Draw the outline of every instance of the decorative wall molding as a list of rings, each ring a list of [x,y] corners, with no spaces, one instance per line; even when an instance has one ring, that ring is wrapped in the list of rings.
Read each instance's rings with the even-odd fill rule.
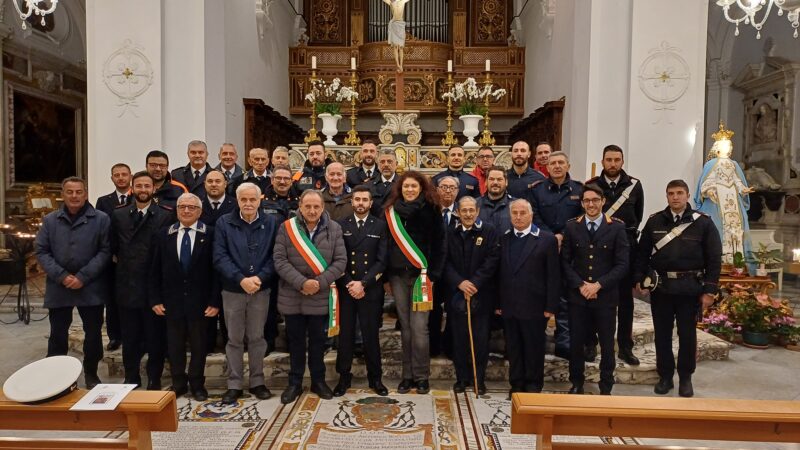
[[[659,47],[651,49],[648,56],[640,65],[638,78],[640,91],[653,103],[654,110],[664,112],[675,109],[674,105],[686,92],[690,86],[691,74],[690,67],[684,58],[679,54],[681,50],[670,45],[667,41],[663,41]],[[654,123],[658,123],[660,119]]]
[[[118,105],[121,109],[118,117],[122,117],[127,111],[138,117],[133,109],[138,106],[138,98],[145,94],[153,82],[154,76],[153,66],[145,54],[130,39],[126,39],[121,47],[109,55],[103,66],[103,80],[108,90],[118,98]]]

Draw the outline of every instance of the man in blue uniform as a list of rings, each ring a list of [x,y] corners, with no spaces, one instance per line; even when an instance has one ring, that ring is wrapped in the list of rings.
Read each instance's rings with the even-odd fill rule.
[[[508,170],[508,194],[515,198],[528,198],[528,194],[534,183],[545,179],[544,175],[530,167],[529,159],[531,155],[530,148],[527,142],[523,141],[517,141],[512,146],[511,152],[512,162],[512,168]]]
[[[448,168],[433,177],[432,181],[435,186],[438,186],[439,182],[443,177],[450,176],[459,179],[459,188],[457,200],[466,195],[474,197],[480,197],[479,180],[472,175],[464,171],[465,155],[464,148],[458,145],[453,145],[448,150],[447,154]]]
[[[509,207],[513,197],[508,194],[507,187],[507,172],[501,167],[497,166],[493,166],[486,171],[487,176],[486,180],[487,188],[487,193],[478,199],[477,203],[480,211],[480,220],[485,223],[491,223],[500,235],[511,228],[511,224]]]

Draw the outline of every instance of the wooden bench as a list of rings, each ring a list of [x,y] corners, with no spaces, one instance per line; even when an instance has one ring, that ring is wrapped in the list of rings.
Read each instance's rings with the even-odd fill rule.
[[[178,424],[175,392],[161,391],[131,391],[114,411],[72,411],[68,409],[89,391],[77,390],[51,402],[35,405],[23,404],[9,400],[0,392],[0,429],[12,430],[89,431],[128,431],[128,438],[49,439],[0,437],[0,449],[36,448],[41,449],[71,449],[75,448],[108,449],[130,449],[147,450],[152,448],[151,431],[177,431]]]
[[[624,445],[586,444],[551,442],[554,435],[626,437],[728,441],[773,442],[800,442],[800,402],[690,398],[673,398],[515,393],[512,397],[512,433],[537,434],[537,450],[563,449],[595,449],[632,448]],[[673,449],[681,447],[637,446],[636,449]]]

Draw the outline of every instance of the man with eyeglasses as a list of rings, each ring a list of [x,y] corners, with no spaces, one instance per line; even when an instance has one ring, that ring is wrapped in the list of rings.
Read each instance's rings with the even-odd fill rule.
[[[167,154],[159,150],[153,150],[148,153],[146,157],[146,170],[153,182],[154,191],[152,199],[156,204],[163,205],[168,207],[174,209],[178,197],[183,193],[188,191],[187,187],[181,183],[172,179],[169,169],[169,159]]]
[[[571,386],[569,394],[584,394],[584,344],[596,328],[599,337],[601,353],[599,389],[602,395],[610,395],[614,382],[614,333],[618,300],[618,286],[629,270],[629,249],[624,222],[604,215],[603,210],[606,200],[601,189],[597,185],[586,184],[581,195],[581,201],[585,214],[570,220],[564,228],[561,255],[562,274],[569,304],[570,355],[569,364]]]
[[[441,179],[448,176],[458,179],[459,183],[459,190],[455,201],[466,195],[476,197],[480,196],[478,180],[472,175],[464,171],[465,155],[464,149],[459,145],[452,145],[447,152],[447,158],[448,168],[433,177],[432,181],[435,186],[438,186]]]
[[[147,172],[141,171],[132,176],[133,204],[116,208],[111,218],[111,242],[112,254],[117,262],[115,277],[115,293],[121,321],[123,363],[125,371],[125,384],[141,385],[140,365],[144,352],[148,354],[147,370],[148,379],[147,390],[161,390],[161,377],[164,366],[166,333],[163,318],[157,316],[150,308],[146,287],[149,280],[149,255],[153,235],[175,221],[175,214],[173,209],[154,202],[154,180]],[[153,158],[160,164],[159,158]]]
[[[479,182],[479,186],[480,196],[485,195],[487,190],[486,179],[489,170],[494,164],[495,157],[492,148],[487,146],[482,146],[478,151],[476,158],[476,166],[471,173]]]

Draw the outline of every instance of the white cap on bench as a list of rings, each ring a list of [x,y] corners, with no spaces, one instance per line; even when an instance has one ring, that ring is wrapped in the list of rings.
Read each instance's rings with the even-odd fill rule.
[[[24,403],[40,403],[56,399],[71,392],[77,388],[77,381],[82,371],[82,364],[80,360],[70,356],[52,356],[33,362],[19,369],[6,380],[3,386],[3,392],[6,397],[11,400]]]

